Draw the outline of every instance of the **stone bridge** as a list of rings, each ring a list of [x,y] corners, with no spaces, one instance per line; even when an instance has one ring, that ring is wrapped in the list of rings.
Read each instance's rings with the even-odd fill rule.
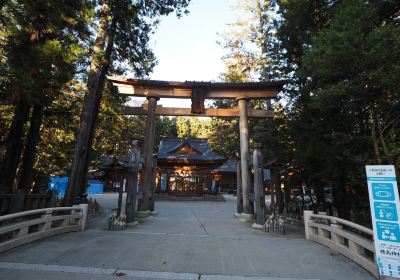
[[[371,274],[350,260],[326,247],[304,239],[304,227],[289,226],[287,235],[268,233],[251,228],[249,224],[239,222],[234,216],[236,205],[236,198],[227,196],[225,202],[187,201],[158,201],[156,207],[158,214],[133,228],[129,228],[122,231],[105,231],[107,212],[116,206],[117,198],[115,194],[107,194],[96,197],[104,209],[104,213],[88,221],[88,230],[58,235],[37,241],[0,254],[0,279],[8,280],[27,279],[70,279],[125,279],[129,280],[148,279],[212,279],[219,280],[232,279],[236,280],[247,279],[251,280],[296,279],[375,279]]]

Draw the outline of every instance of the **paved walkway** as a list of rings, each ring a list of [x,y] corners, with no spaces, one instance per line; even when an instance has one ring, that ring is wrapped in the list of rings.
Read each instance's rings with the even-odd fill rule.
[[[134,228],[118,232],[104,230],[106,213],[90,221],[88,230],[56,236],[20,247],[0,255],[0,279],[8,280],[27,279],[67,279],[71,280],[80,279],[125,279],[130,280],[147,279],[175,279],[232,280],[313,279],[374,279],[370,274],[346,258],[321,245],[304,240],[302,228],[290,226],[288,235],[281,236],[251,229],[248,224],[239,222],[233,215],[235,211],[235,199],[228,196],[225,202],[185,201],[162,201],[156,202],[157,215]],[[115,207],[116,196],[112,194],[97,197],[106,212]]]

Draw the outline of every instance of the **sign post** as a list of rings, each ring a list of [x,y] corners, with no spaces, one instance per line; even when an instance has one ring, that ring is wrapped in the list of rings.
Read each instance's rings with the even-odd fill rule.
[[[371,165],[366,167],[366,170],[369,194],[372,222],[374,234],[374,239],[376,259],[380,276],[387,276],[400,279],[400,206],[398,189],[395,172],[394,165]]]

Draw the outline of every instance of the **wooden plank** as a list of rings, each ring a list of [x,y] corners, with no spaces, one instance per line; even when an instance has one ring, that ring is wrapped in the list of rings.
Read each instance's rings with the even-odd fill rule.
[[[162,98],[185,98],[190,99],[192,95],[192,89],[183,89],[179,88],[165,89],[157,89],[139,88],[135,88],[131,85],[117,83],[113,83],[113,85],[117,86],[119,94],[124,95],[140,97],[145,97],[149,95],[156,95]],[[228,90],[220,89],[222,90],[213,89],[205,92],[205,99],[234,99],[242,97],[245,97],[249,99],[276,98],[277,94],[280,90],[273,89],[269,89],[245,90],[247,89],[239,90]]]
[[[191,108],[174,108],[157,106],[155,114],[159,116],[186,116],[209,117],[225,117],[229,118],[234,117],[239,117],[239,108],[236,107],[231,109],[205,109],[205,114],[194,114],[191,112]],[[247,112],[249,118],[271,118],[275,115],[273,110],[259,110],[248,108]],[[147,107],[131,107],[127,106],[122,109],[122,114],[127,115],[147,115]]]

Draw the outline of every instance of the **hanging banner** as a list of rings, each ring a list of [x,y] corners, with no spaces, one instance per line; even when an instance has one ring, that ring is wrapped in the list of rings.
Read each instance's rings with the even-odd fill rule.
[[[400,223],[399,219],[400,215],[400,206],[398,189],[394,165],[371,165],[366,167],[366,170],[369,194],[372,222],[374,234],[374,240],[376,255],[376,259],[380,275],[400,278]]]

